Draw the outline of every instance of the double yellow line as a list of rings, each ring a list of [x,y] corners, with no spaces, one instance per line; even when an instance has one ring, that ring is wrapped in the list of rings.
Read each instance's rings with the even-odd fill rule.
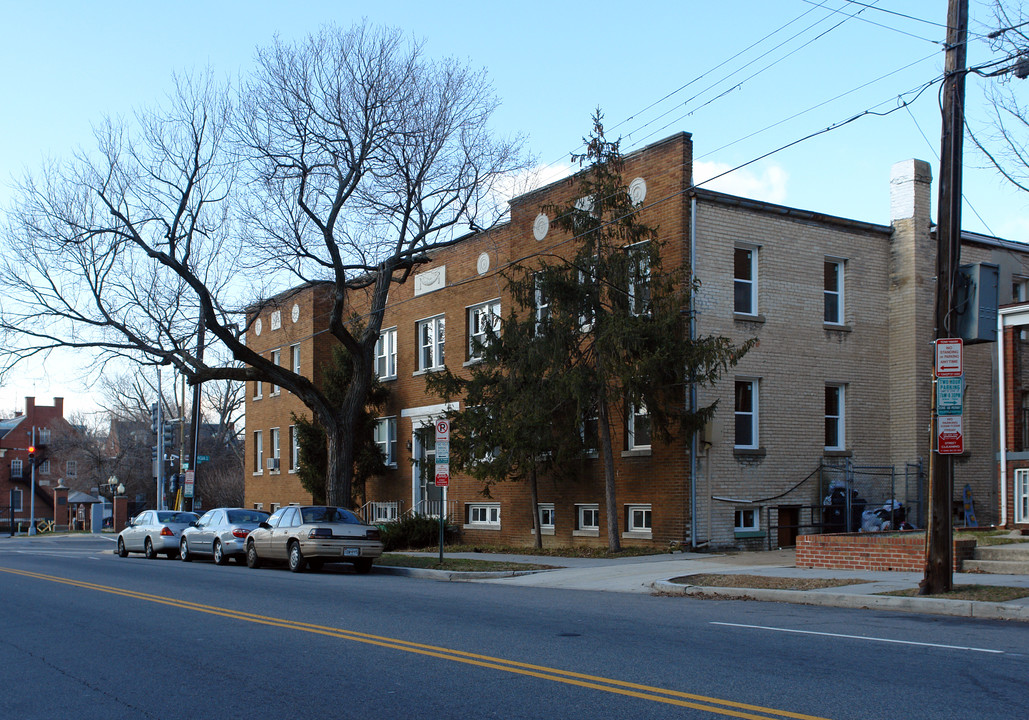
[[[791,718],[797,720],[826,720],[823,718],[618,680],[503,659],[484,655],[325,626],[266,616],[140,592],[37,573],[0,567],[0,572],[56,583],[243,621],[337,638],[395,650],[577,686],[654,702],[689,708],[726,716],[751,720],[774,720],[780,718]]]

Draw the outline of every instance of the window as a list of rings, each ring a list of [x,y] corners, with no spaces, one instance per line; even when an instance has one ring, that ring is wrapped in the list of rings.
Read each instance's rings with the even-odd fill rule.
[[[254,509],[259,511],[263,511],[263,506],[264,506],[263,502],[256,502],[252,504]]]
[[[539,515],[539,525],[541,532],[553,534],[555,523],[555,509],[553,503],[538,503]]]
[[[826,259],[824,263],[824,323],[829,324],[843,324],[843,303],[844,297],[843,288],[844,274],[843,276],[844,265],[843,261]]]
[[[576,520],[577,530],[592,531],[596,532],[599,531],[599,506],[596,504],[584,504],[582,505],[577,505]]]
[[[643,404],[629,406],[627,437],[629,450],[651,448],[651,426],[648,411]]]
[[[1012,275],[1012,302],[1018,303],[1029,301],[1029,278],[1016,275]]]
[[[381,418],[377,420],[374,430],[373,438],[376,445],[382,454],[384,463],[390,466],[396,466],[397,460],[396,450],[397,436],[397,417],[391,417]]]
[[[481,358],[482,348],[488,343],[491,338],[495,338],[500,332],[501,309],[499,299],[468,308],[468,359],[473,360]]]
[[[541,273],[536,273],[534,277],[535,287],[535,310],[537,329],[538,333],[541,325],[549,319],[550,315],[550,305],[549,298],[543,285],[543,278]]]
[[[652,528],[652,512],[651,507],[648,503],[647,505],[629,505],[626,509],[626,529],[628,533],[637,533],[650,535]]]
[[[298,434],[295,426],[291,425],[288,430],[289,436],[290,458],[290,463],[289,467],[290,471],[295,471],[299,466],[299,445]]]
[[[77,461],[67,461],[66,466],[66,475],[69,477],[77,477]]]
[[[260,381],[254,381],[254,387],[253,400],[260,400],[263,396],[263,383]]]
[[[22,489],[15,488],[10,491],[11,510],[17,513],[23,511]]]
[[[23,461],[20,459],[14,459],[11,463],[11,477],[15,479],[19,479],[23,477]]]
[[[735,448],[752,449],[758,447],[758,385],[756,380],[736,380],[735,385]]]
[[[254,474],[261,474],[263,470],[264,455],[262,431],[258,430],[253,433],[254,468]]]
[[[584,409],[583,414],[581,430],[584,448],[588,454],[597,454],[599,447],[599,424],[598,409],[595,401]]]
[[[629,247],[629,267],[628,290],[629,310],[632,315],[645,315],[650,313],[650,271],[649,242],[644,242]]]
[[[468,526],[484,526],[500,528],[500,508],[499,503],[485,503],[483,504],[471,504],[467,506]]]
[[[445,317],[443,315],[417,322],[417,333],[419,358],[418,369],[420,371],[442,368],[444,364]]]
[[[380,332],[375,351],[375,369],[378,379],[383,380],[396,378],[397,347],[396,340],[398,330],[394,327]]]
[[[46,459],[38,463],[39,474],[46,475],[50,475],[50,460]]]
[[[737,534],[742,533],[756,532],[760,530],[759,515],[759,510],[755,508],[735,509],[735,531]]]
[[[280,432],[279,428],[271,428],[269,435],[269,441],[270,445],[269,449],[270,455],[268,465],[270,471],[279,472],[280,456]]]
[[[844,418],[845,398],[844,385],[825,385],[825,433],[824,442],[825,450],[843,450],[845,446],[845,431]]]
[[[291,371],[296,374],[301,374],[301,363],[300,344],[295,344],[290,346],[291,367]]]
[[[270,359],[273,364],[277,366],[281,365],[281,349],[277,349],[272,351],[271,350]],[[280,388],[276,384],[271,384],[269,394],[271,396],[275,396],[279,395]]]
[[[1015,508],[1014,518],[1015,522],[1020,524],[1029,523],[1029,469],[1016,469],[1014,475],[1015,490],[1014,494]]]
[[[757,267],[756,263],[757,249],[736,247],[734,253],[734,312],[747,315],[757,315]]]

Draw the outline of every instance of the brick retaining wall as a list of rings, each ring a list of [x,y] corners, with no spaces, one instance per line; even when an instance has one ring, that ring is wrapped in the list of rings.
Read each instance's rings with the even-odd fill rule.
[[[925,532],[911,532],[901,534],[883,533],[801,535],[796,540],[796,567],[880,571],[925,571]],[[959,571],[964,560],[972,558],[976,545],[975,539],[955,539],[953,553],[954,571]]]

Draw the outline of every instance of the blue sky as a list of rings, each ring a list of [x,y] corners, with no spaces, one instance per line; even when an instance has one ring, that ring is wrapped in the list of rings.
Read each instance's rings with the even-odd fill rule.
[[[127,116],[138,106],[161,102],[173,73],[209,67],[229,79],[252,67],[255,48],[279,37],[297,40],[326,22],[347,26],[362,19],[399,28],[425,41],[429,56],[453,55],[488,71],[503,105],[494,119],[497,132],[524,135],[529,149],[548,170],[559,174],[588,128],[593,108],[602,107],[610,137],[621,137],[627,151],[683,130],[693,134],[698,179],[741,165],[867,111],[894,113],[867,116],[773,154],[717,181],[716,189],[835,215],[888,225],[890,165],[913,156],[930,162],[937,175],[940,123],[936,85],[915,98],[913,91],[942,73],[946,0],[867,0],[873,8],[841,0],[741,0],[628,3],[603,1],[490,4],[481,2],[301,2],[46,2],[0,1],[0,64],[3,68],[3,110],[0,114],[0,206],[10,203],[10,178],[38,167],[45,156],[62,157],[91,142],[91,127],[106,115]],[[966,144],[964,228],[1029,242],[1029,197],[1006,186]],[[71,410],[88,409],[90,396],[64,386],[54,369],[43,368],[32,377],[34,387],[0,387],[0,409],[20,407],[23,395],[34,394],[43,402],[63,393]],[[980,36],[993,29],[990,4],[971,0],[969,64],[997,57]],[[973,126],[985,119],[978,78],[968,80],[967,114]]]

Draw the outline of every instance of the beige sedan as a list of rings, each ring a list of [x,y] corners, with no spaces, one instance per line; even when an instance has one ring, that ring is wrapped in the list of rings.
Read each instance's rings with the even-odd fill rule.
[[[348,509],[329,506],[288,506],[279,509],[249,534],[246,543],[246,560],[249,568],[258,568],[264,561],[286,562],[292,572],[301,572],[307,567],[317,570],[326,562],[339,562],[352,563],[357,573],[368,573],[375,558],[381,556],[383,548],[378,528],[364,523]]]

